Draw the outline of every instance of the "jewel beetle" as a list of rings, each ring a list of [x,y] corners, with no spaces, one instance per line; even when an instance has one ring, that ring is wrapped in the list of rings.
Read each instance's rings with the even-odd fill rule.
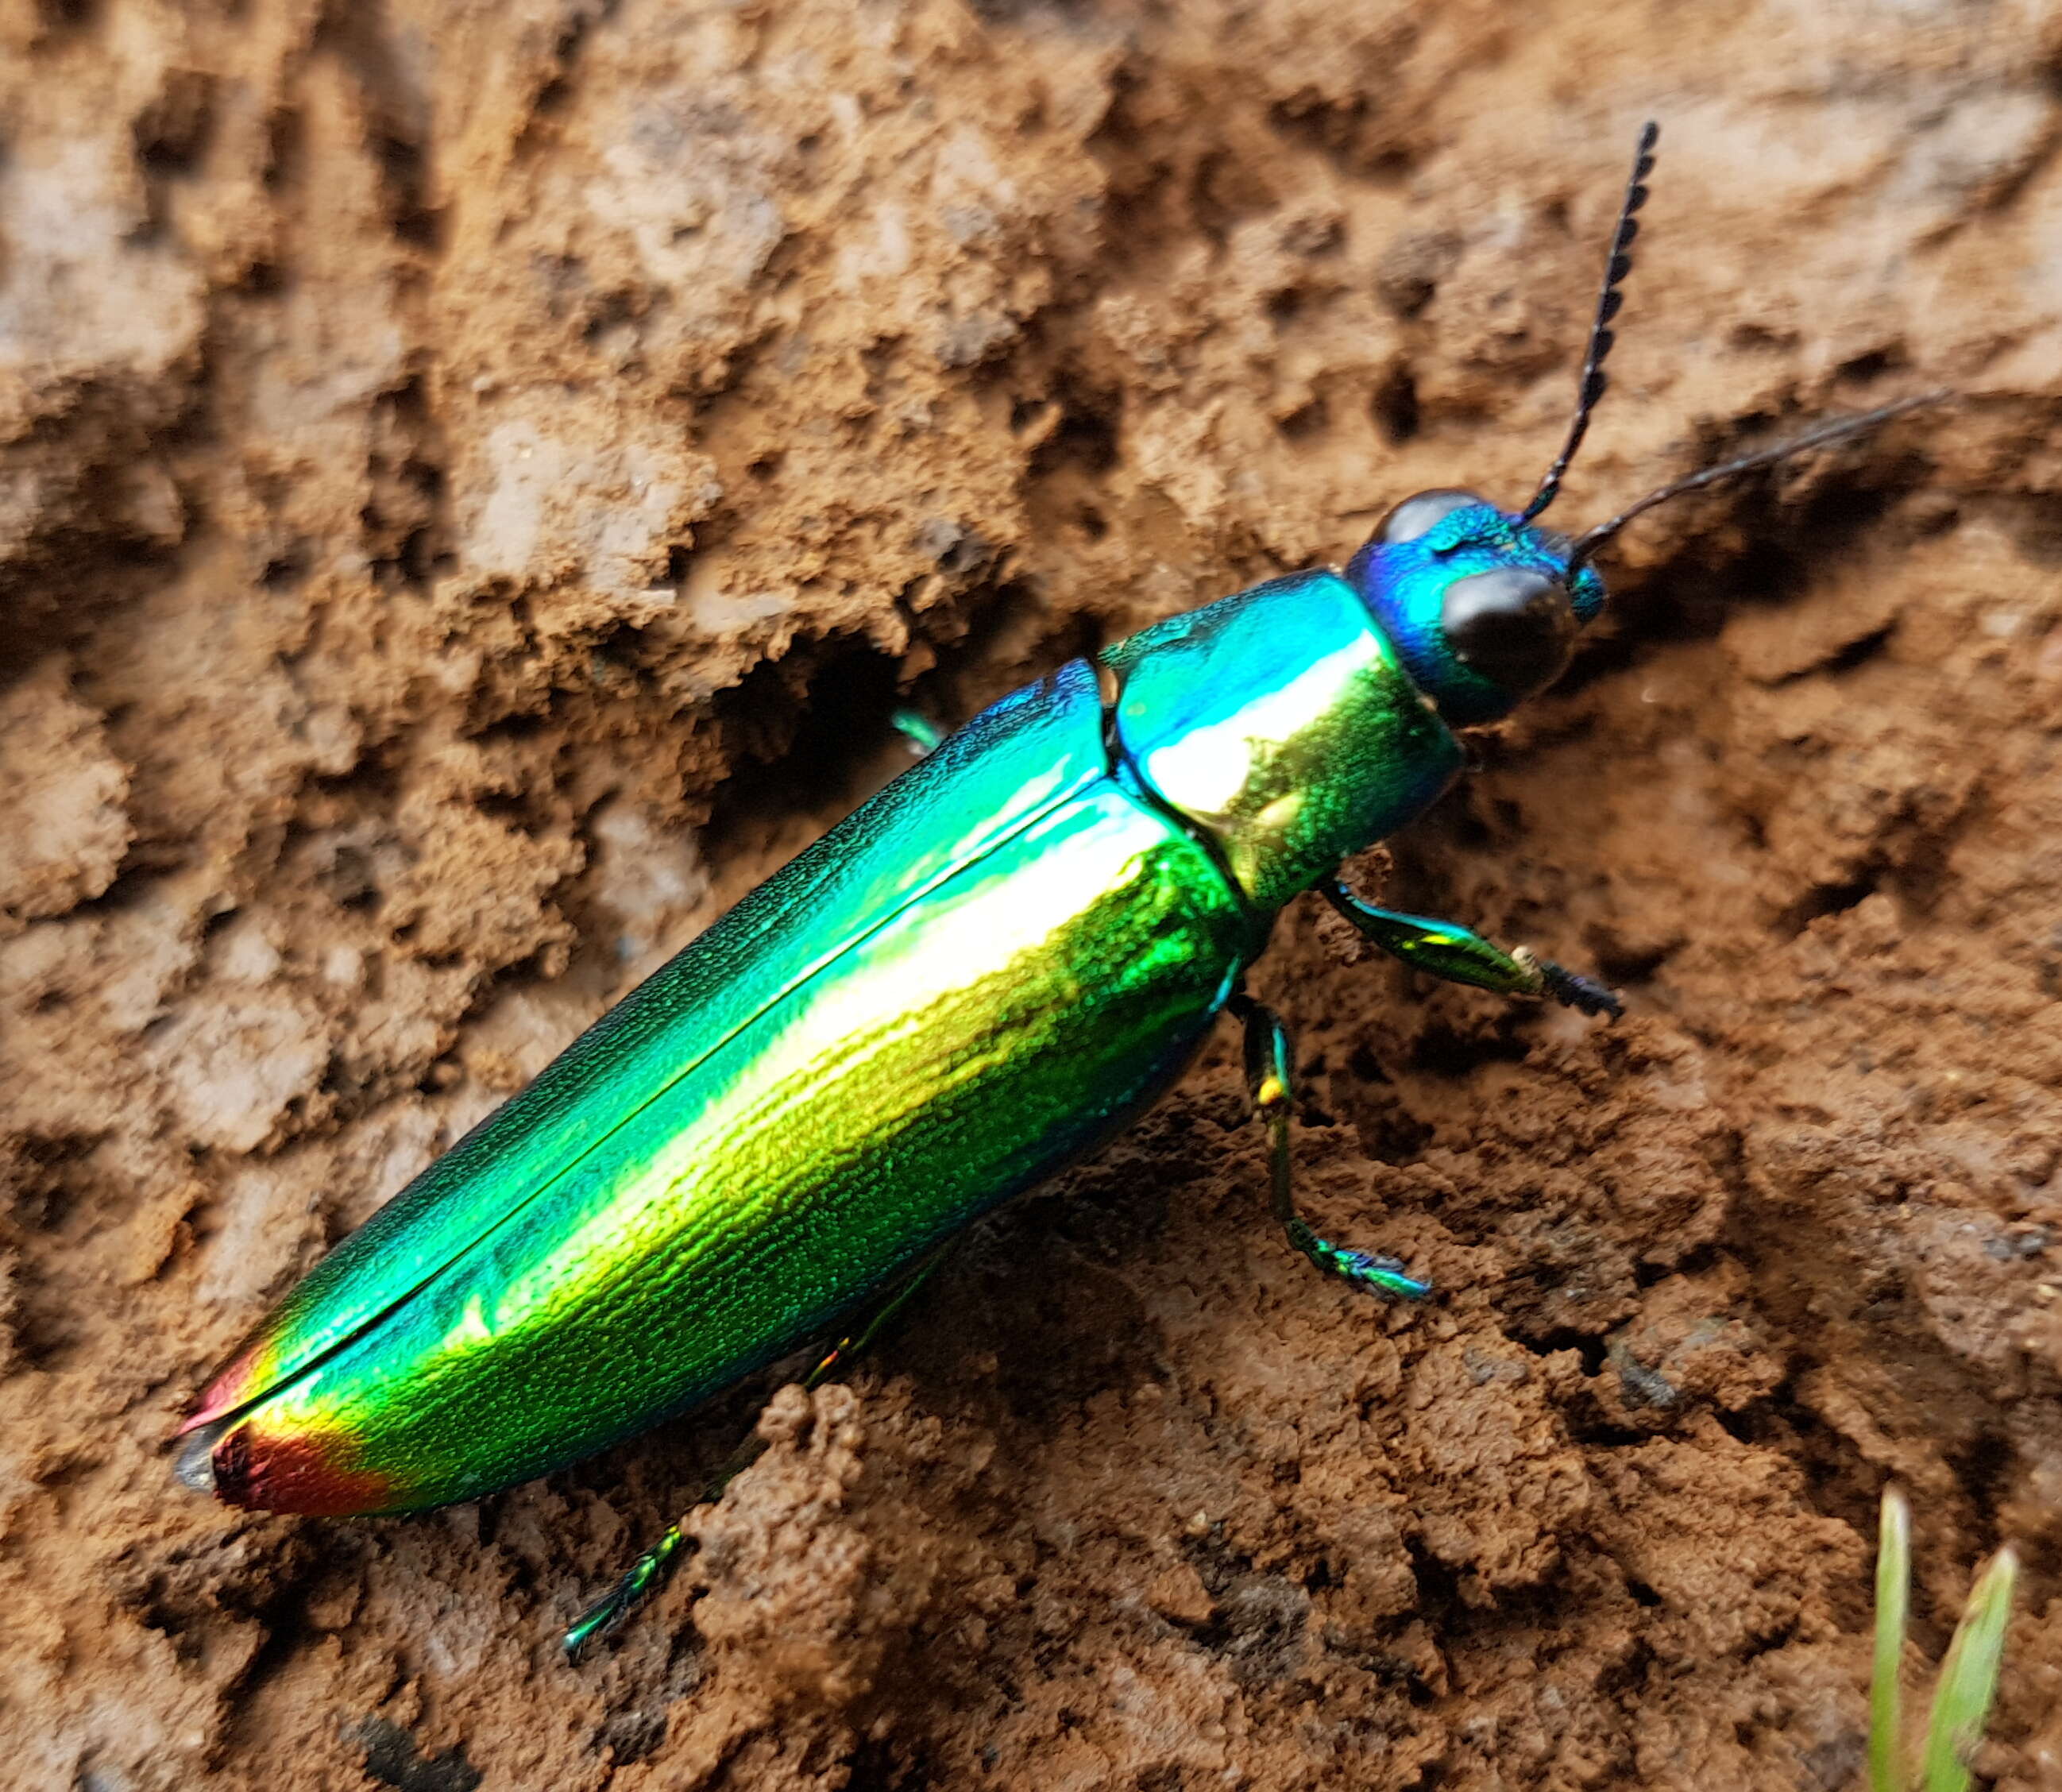
[[[1376,945],[1433,976],[1606,1014],[1619,1004],[1600,984],[1450,923],[1373,908],[1340,884],[1339,865],[1427,808],[1463,768],[1461,731],[1494,721],[1555,680],[1606,595],[1592,557],[1631,517],[1669,498],[1868,427],[1924,399],[1885,407],[1677,480],[1575,539],[1541,526],[1598,403],[1658,133],[1644,128],[1609,255],[1567,439],[1529,503],[1512,511],[1458,488],[1406,497],[1346,567],[1282,577],[1153,626],[1005,697],[960,729],[692,942],[320,1262],[229,1358],[185,1422],[181,1477],[235,1505],[291,1513],[385,1513],[462,1501],[544,1473],[677,1413],[804,1345],[856,1325],[818,1375],[911,1290],[945,1241],[986,1210],[1092,1151],[1171,1086],[1223,1011],[1243,1024],[1250,1087],[1269,1132],[1273,1204],[1290,1244],[1323,1269],[1375,1293],[1411,1299],[1426,1292],[1400,1262],[1322,1238],[1295,1211],[1289,1161],[1291,1052],[1280,1022],[1242,987],[1283,907],[1314,889]],[[571,1636],[576,1646],[655,1585],[681,1538],[676,1525]]]

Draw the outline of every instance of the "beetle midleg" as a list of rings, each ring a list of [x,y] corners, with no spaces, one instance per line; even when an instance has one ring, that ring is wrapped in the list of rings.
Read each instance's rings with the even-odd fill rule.
[[[1293,1104],[1293,1057],[1286,1030],[1273,1012],[1242,991],[1234,992],[1226,1006],[1244,1026],[1245,1063],[1251,1100],[1268,1128],[1272,1209],[1292,1245],[1318,1267],[1370,1292],[1419,1299],[1430,1292],[1430,1285],[1408,1275],[1400,1260],[1340,1246],[1319,1236],[1299,1215],[1294,1205],[1289,1130]]]
[[[945,732],[921,712],[907,706],[897,708],[890,716],[891,725],[905,737],[915,755],[919,759],[929,757],[943,742]]]
[[[1407,964],[1438,977],[1506,995],[1544,996],[1588,1014],[1617,1016],[1623,1012],[1622,1000],[1609,987],[1535,956],[1522,947],[1509,952],[1458,924],[1382,909],[1362,902],[1335,878],[1319,886],[1322,894],[1370,942]]]
[[[685,1539],[685,1513],[645,1550],[606,1596],[588,1610],[566,1632],[562,1642],[567,1657],[577,1661],[588,1644],[612,1632],[640,1605],[664,1585]],[[901,1313],[949,1251],[956,1238],[935,1247],[867,1313],[863,1323],[834,1343],[799,1384],[805,1392],[815,1389],[836,1370],[868,1349]],[[718,1501],[732,1481],[762,1454],[765,1445],[756,1433],[746,1438],[704,1488],[688,1511]]]

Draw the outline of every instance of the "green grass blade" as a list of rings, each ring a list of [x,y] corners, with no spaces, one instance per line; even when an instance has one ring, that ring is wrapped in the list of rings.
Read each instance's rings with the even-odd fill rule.
[[[1968,1759],[1981,1738],[1996,1689],[2018,1570],[2016,1556],[2009,1548],[2000,1551],[1980,1574],[1944,1663],[1929,1720],[1922,1771],[1923,1792],[1966,1792],[1972,1779]]]
[[[1905,1781],[1902,1756],[1903,1718],[1900,1674],[1908,1622],[1910,1585],[1910,1522],[1908,1506],[1902,1493],[1893,1487],[1886,1489],[1881,1504],[1879,1556],[1875,1579],[1875,1621],[1868,1750],[1869,1779],[1871,1792],[1904,1792]]]

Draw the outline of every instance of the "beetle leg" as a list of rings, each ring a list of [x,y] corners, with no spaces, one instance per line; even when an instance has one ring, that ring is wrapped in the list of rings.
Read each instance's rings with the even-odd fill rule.
[[[686,1539],[684,1513],[645,1550],[606,1596],[588,1610],[566,1632],[562,1642],[568,1659],[577,1662],[588,1645],[613,1631],[665,1582]],[[933,1249],[869,1314],[864,1323],[831,1346],[800,1382],[804,1391],[812,1390],[871,1345],[901,1313],[957,1241],[950,1241]],[[763,1453],[764,1443],[756,1434],[747,1438],[718,1470],[688,1510],[718,1501],[731,1482]]]
[[[1246,1069],[1252,1099],[1268,1130],[1272,1209],[1292,1245],[1319,1268],[1370,1292],[1415,1299],[1430,1293],[1430,1285],[1408,1275],[1400,1260],[1340,1246],[1319,1236],[1295,1210],[1289,1132],[1293,1100],[1293,1059],[1286,1032],[1274,1012],[1240,991],[1230,998],[1229,1008],[1244,1026]]]
[[[1502,994],[1543,996],[1587,1013],[1617,1018],[1623,1012],[1622,999],[1608,987],[1521,948],[1508,952],[1458,924],[1382,909],[1362,902],[1334,879],[1318,887],[1332,907],[1374,944],[1410,966],[1441,978]]]
[[[916,756],[921,759],[929,756],[942,742],[944,736],[941,730],[926,717],[913,708],[901,706],[893,712],[890,718],[891,725],[907,738]]]
[[[813,1390],[836,1369],[869,1349],[908,1305],[957,1241],[955,1237],[933,1249],[869,1314],[863,1325],[835,1343],[800,1383],[805,1391]]]

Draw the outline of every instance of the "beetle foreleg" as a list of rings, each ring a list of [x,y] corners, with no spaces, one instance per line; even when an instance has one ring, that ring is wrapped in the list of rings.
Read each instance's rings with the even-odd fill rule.
[[[1430,1293],[1430,1285],[1408,1275],[1399,1260],[1340,1246],[1319,1236],[1298,1213],[1294,1205],[1289,1129],[1293,1105],[1293,1059],[1287,1036],[1277,1015],[1242,991],[1233,995],[1228,1006],[1244,1026],[1246,1071],[1254,1104],[1267,1126],[1272,1209],[1293,1245],[1320,1268],[1368,1291],[1415,1299]]]
[[[616,1630],[635,1610],[664,1585],[685,1539],[685,1514],[648,1548],[604,1598],[588,1609],[566,1632],[562,1643],[568,1658],[577,1662],[588,1645]],[[837,1340],[800,1381],[804,1392],[813,1390],[837,1369],[869,1348],[906,1305],[957,1241],[950,1240],[932,1250],[869,1314],[863,1325]],[[690,1511],[719,1501],[731,1482],[761,1454],[764,1444],[756,1434],[746,1439],[722,1466],[690,1507]]]
[[[1373,944],[1414,968],[1442,979],[1506,995],[1543,996],[1587,1013],[1618,1018],[1623,1004],[1615,990],[1521,948],[1507,952],[1470,930],[1453,923],[1382,909],[1361,901],[1335,879],[1319,887],[1330,904]]]

